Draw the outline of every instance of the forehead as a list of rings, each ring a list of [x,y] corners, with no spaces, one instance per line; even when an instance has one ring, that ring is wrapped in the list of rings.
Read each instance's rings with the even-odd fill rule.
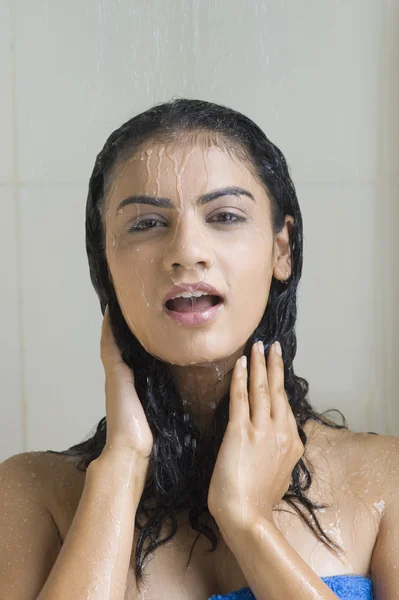
[[[183,196],[188,200],[192,200],[202,194],[230,184],[240,185],[258,195],[262,193],[266,195],[263,187],[254,173],[253,169],[248,160],[221,145],[209,144],[197,139],[196,141],[165,143],[157,142],[147,143],[136,153],[115,168],[108,190],[108,204],[111,205],[133,193],[139,193],[156,196],[166,196],[172,198]]]

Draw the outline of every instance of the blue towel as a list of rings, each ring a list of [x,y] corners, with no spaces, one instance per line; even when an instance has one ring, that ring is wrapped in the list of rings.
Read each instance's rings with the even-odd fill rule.
[[[337,575],[339,576],[323,577],[321,578],[328,587],[340,598],[346,600],[373,600],[372,585],[371,579],[358,575]],[[217,594],[212,596],[209,600],[256,600],[249,587],[244,587],[239,590],[231,592],[226,595],[221,595]]]

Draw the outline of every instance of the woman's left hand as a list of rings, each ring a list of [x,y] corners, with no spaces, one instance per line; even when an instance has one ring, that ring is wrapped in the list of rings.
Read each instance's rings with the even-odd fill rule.
[[[237,360],[233,373],[230,392],[229,422],[217,457],[208,492],[208,508],[217,523],[226,529],[236,526],[243,528],[249,527],[260,517],[268,519],[272,522],[272,509],[278,504],[289,488],[292,470],[303,454],[304,447],[298,433],[296,422],[287,398],[284,385],[284,367],[283,360],[276,351],[276,343],[271,347],[267,361],[267,370],[263,346],[260,352],[256,343],[251,349],[251,361],[249,399],[247,389],[247,368],[241,364],[241,358]]]

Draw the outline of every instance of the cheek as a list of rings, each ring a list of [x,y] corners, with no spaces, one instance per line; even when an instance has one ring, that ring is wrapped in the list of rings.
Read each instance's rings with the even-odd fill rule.
[[[252,265],[242,272],[238,285],[240,305],[244,304],[247,310],[249,305],[255,310],[261,308],[263,310],[267,303],[270,287],[272,274],[270,269],[263,265],[259,266],[263,268],[254,268],[254,265]]]
[[[151,307],[153,295],[151,294],[154,277],[149,262],[142,254],[138,248],[134,249],[125,249],[119,247],[112,258],[110,265],[115,292],[122,311],[126,318],[127,314],[133,315],[140,314],[139,318],[143,318],[143,311],[151,312]]]
[[[148,270],[150,260],[143,251],[143,249],[129,242],[129,238],[116,238],[116,243],[114,248],[110,251],[109,258],[109,262],[114,280],[120,286],[132,288],[132,284],[139,289],[139,282]]]
[[[158,345],[160,344],[167,333],[164,329],[160,328],[157,319],[159,311],[159,307],[154,304],[154,293],[151,293],[150,287],[156,279],[151,273],[148,268],[141,268],[137,263],[133,268],[131,264],[119,265],[116,269],[115,282],[114,286],[120,308],[129,329],[147,352],[158,358],[157,349],[153,347],[155,338]]]
[[[249,243],[240,247],[239,251],[235,251],[230,258],[230,267],[240,280],[248,282],[252,281],[254,284],[259,285],[272,274],[272,253],[270,247],[264,243]]]
[[[270,254],[263,245],[255,250],[247,247],[233,263],[232,271],[232,279],[235,299],[242,310],[244,306],[247,311],[249,305],[256,311],[263,311],[267,304],[269,290],[273,273],[271,259],[269,259]]]

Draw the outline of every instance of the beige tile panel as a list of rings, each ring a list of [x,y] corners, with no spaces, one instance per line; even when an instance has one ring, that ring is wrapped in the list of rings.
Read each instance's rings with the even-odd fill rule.
[[[310,11],[294,0],[277,3],[244,3],[237,1],[175,2],[171,0],[156,4],[124,0],[116,4],[100,2],[84,3],[74,0],[69,3],[16,0],[18,150],[22,182],[85,182],[104,140],[114,128],[133,115],[175,95],[204,98],[232,106],[255,120],[284,152],[298,181],[374,181],[376,174],[377,139],[379,132],[379,90],[381,63],[394,74],[395,64],[381,43],[384,16],[380,5],[372,0],[357,0],[338,10],[335,3],[313,3]]]
[[[12,5],[13,3],[7,0],[0,0],[0,87],[1,91],[0,96],[0,184],[10,184],[14,182],[14,174],[13,170],[14,154],[13,140],[14,118],[13,104],[14,98],[14,79],[15,75],[14,66],[13,12]]]
[[[304,221],[305,246],[303,276],[298,297],[298,347],[295,372],[309,380],[311,402],[320,410],[338,407],[345,415],[351,429],[393,435],[399,435],[399,416],[397,411],[398,387],[399,389],[397,342],[399,330],[396,303],[399,280],[397,241],[393,248],[391,234],[394,224],[389,225],[389,200],[376,186],[313,185],[301,184],[297,188]],[[392,252],[386,251],[389,244]]]
[[[100,358],[100,338],[102,318],[99,303],[91,285],[85,248],[84,225],[85,219],[86,187],[70,186],[24,187],[21,192],[22,220],[21,227],[23,270],[22,276],[26,390],[28,418],[27,445],[29,450],[51,449],[60,450],[80,442],[105,413],[104,381],[102,364]]]
[[[10,456],[24,451],[23,426],[23,404],[24,386],[23,373],[21,369],[21,353],[23,349],[20,344],[21,335],[19,312],[20,293],[19,284],[19,263],[20,241],[16,235],[16,222],[18,217],[16,207],[16,196],[13,186],[0,186],[0,257],[1,291],[0,327],[1,333],[0,356],[0,373],[1,387],[0,410],[1,414],[0,423],[0,462]]]

